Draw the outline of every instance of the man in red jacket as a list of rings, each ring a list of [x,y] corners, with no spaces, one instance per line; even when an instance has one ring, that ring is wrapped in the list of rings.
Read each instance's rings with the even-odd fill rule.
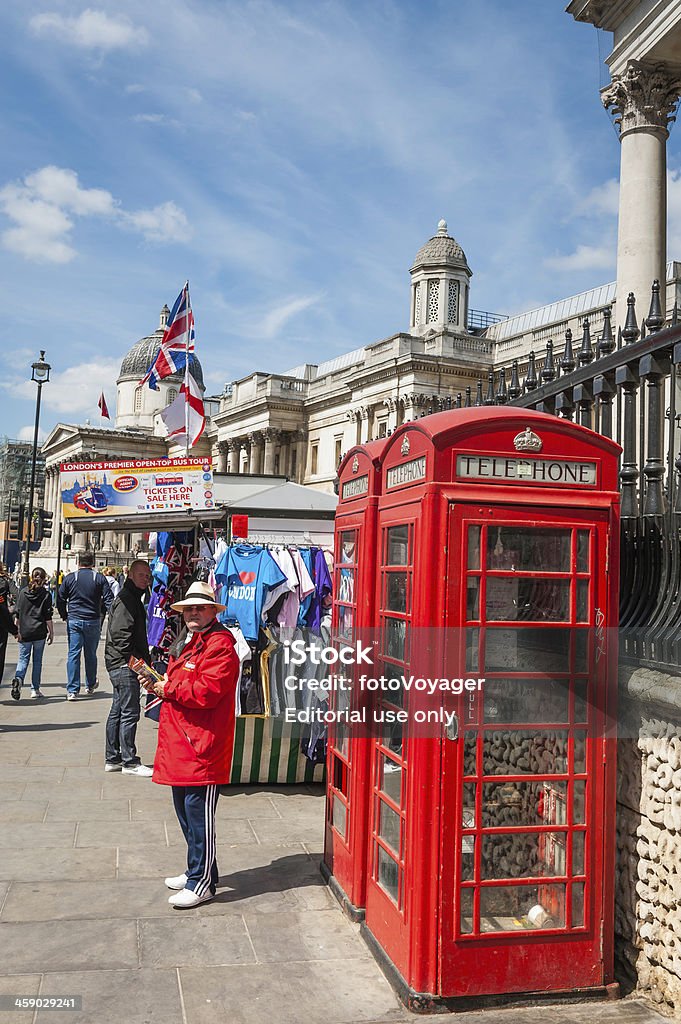
[[[186,873],[164,880],[169,889],[179,890],[168,901],[175,908],[190,908],[213,899],[218,881],[218,870],[216,862],[215,815],[220,784],[229,783],[234,742],[236,691],[239,677],[239,663],[231,633],[217,621],[216,614],[225,608],[215,601],[212,589],[207,583],[193,582],[183,600],[172,606],[173,610],[181,611],[186,628],[177,640],[164,680],[144,683],[149,690],[162,698],[157,747],[152,778],[154,782],[172,786],[174,807],[188,847]]]

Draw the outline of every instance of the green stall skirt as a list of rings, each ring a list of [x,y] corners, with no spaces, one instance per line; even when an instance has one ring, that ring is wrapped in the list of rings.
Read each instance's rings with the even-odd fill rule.
[[[325,765],[313,763],[300,752],[300,735],[303,727],[295,723],[287,723],[279,718],[265,718],[253,716],[241,716],[236,719],[235,743],[230,784],[246,785],[253,784],[288,784],[314,782],[323,782],[325,778]]]

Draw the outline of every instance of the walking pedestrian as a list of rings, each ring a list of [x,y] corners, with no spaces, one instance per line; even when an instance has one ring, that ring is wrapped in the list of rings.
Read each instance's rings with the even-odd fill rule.
[[[55,569],[50,578],[49,583],[49,591],[51,596],[53,607],[56,606],[57,593],[58,589],[59,583],[58,575]]]
[[[52,600],[46,585],[48,576],[42,568],[37,567],[32,571],[29,584],[20,590],[14,612],[15,621],[18,629],[19,655],[14,677],[12,681],[11,695],[14,700],[19,700],[23,683],[28,669],[29,661],[32,661],[31,690],[31,698],[44,698],[40,688],[43,657],[46,641],[49,646],[53,641],[53,609]]]
[[[113,602],[113,594],[105,577],[94,570],[94,553],[84,551],[78,555],[78,569],[65,577],[58,591],[57,605],[60,616],[67,622],[68,656],[67,663],[67,700],[76,700],[81,689],[81,653],[84,653],[86,682],[85,693],[90,696],[97,687],[97,646],[101,635],[102,613],[108,611]]]
[[[113,602],[109,614],[105,651],[105,663],[113,688],[113,701],[106,725],[105,772],[121,771],[125,774],[150,777],[153,770],[140,762],[135,745],[136,730],[140,717],[140,680],[127,664],[131,656],[150,662],[146,625],[146,614],[141,600],[152,579],[151,569],[145,560],[136,560],[131,564],[128,576],[120,592]]]
[[[121,589],[121,584],[119,583],[113,568],[107,566],[102,569],[102,573],[105,577],[113,593],[114,599],[117,597]]]
[[[215,617],[225,607],[216,602],[209,583],[193,582],[184,599],[171,607],[182,612],[185,628],[172,648],[167,672],[161,681],[145,680],[144,687],[162,698],[157,749],[153,772],[153,782],[171,786],[175,811],[187,844],[187,867],[183,874],[165,879],[166,887],[178,891],[168,899],[174,908],[192,908],[214,897],[219,876],[215,855],[215,814],[220,785],[229,782],[234,741],[236,690],[239,673],[239,663],[232,635]]]
[[[4,563],[0,561],[0,683],[1,683],[5,665],[7,642],[10,633],[16,636],[17,628],[11,613],[11,606],[13,606],[13,585]]]

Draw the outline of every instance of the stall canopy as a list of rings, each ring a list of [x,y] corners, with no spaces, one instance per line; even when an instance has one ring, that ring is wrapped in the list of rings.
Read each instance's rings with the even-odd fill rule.
[[[214,507],[209,509],[192,509],[110,516],[100,514],[86,518],[65,517],[74,532],[116,530],[154,530],[159,528],[161,520],[164,528],[177,530],[188,529],[199,523],[220,526],[231,514],[245,514],[257,519],[320,520],[333,521],[338,500],[335,496],[290,482],[284,476],[280,478],[215,474],[213,478]]]

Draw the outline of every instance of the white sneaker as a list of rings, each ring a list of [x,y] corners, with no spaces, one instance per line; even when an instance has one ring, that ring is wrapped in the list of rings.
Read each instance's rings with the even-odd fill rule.
[[[168,899],[169,904],[175,908],[182,909],[187,909],[195,907],[202,903],[211,901],[215,896],[209,891],[202,896],[198,896],[195,892],[187,889],[183,889]]]
[[[122,765],[119,763],[105,762],[105,772],[117,772],[122,771]]]
[[[134,775],[144,777],[151,777],[153,773],[153,769],[146,765],[141,764],[130,767],[122,766],[122,773],[125,774]]]
[[[67,692],[67,694],[66,699],[69,701],[73,701],[77,700],[77,694],[72,692]]]
[[[36,690],[32,689],[30,695],[31,699],[39,699],[44,698],[45,695],[38,689],[39,690]]]
[[[187,881],[187,877],[186,872],[178,876],[164,878],[165,884],[170,890],[183,890]]]

